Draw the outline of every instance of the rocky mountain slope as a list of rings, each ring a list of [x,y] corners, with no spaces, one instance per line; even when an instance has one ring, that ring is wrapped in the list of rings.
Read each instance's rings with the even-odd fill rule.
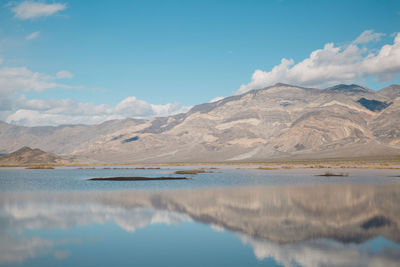
[[[5,165],[17,165],[40,164],[47,164],[64,163],[68,161],[68,160],[54,154],[45,152],[39,149],[33,149],[29,147],[24,147],[16,151],[2,156],[0,156],[0,164]]]
[[[69,154],[107,162],[163,162],[226,161],[247,161],[283,158],[309,158],[387,156],[400,156],[400,86],[392,85],[377,92],[357,85],[338,85],[323,90],[306,88],[283,84],[277,84],[271,87],[251,91],[244,94],[228,97],[213,103],[207,103],[195,106],[189,112],[173,116],[148,120],[138,120],[130,119],[106,122],[100,125],[88,126],[83,125],[51,127],[34,127],[30,128],[11,125],[4,123],[0,123],[0,150],[5,151],[12,151],[24,145],[39,147],[47,151],[63,154]]]
[[[96,138],[105,135],[110,134],[122,128],[129,130],[133,126],[144,122],[144,120],[132,119],[126,119],[124,120],[111,120],[98,125],[62,125],[57,127],[49,126],[27,127],[10,124],[0,121],[0,153],[6,153],[17,150],[23,146],[38,147],[46,151],[59,154],[70,154],[79,147],[87,145],[96,140]]]

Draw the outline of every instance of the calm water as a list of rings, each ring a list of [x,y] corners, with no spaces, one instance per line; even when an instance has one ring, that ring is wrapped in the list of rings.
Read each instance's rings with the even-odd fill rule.
[[[350,177],[318,177],[313,175],[324,173],[324,170],[287,170],[282,171],[219,169],[211,173],[188,175],[193,179],[170,181],[87,181],[86,178],[122,176],[178,176],[172,173],[178,169],[170,167],[157,170],[114,169],[87,169],[65,168],[46,170],[0,169],[0,265],[13,266],[226,266],[400,266],[400,179],[398,170],[346,170]]]

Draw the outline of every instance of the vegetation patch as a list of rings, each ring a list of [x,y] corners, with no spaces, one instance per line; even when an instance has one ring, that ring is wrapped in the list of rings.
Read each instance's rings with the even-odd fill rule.
[[[345,177],[349,176],[348,173],[335,173],[329,171],[325,172],[326,173],[319,175],[315,175],[318,176],[345,176]]]
[[[265,170],[278,170],[281,168],[277,167],[273,167],[259,166],[258,169]]]
[[[28,166],[24,169],[54,169],[54,167],[49,165],[31,165],[29,166]]]
[[[108,177],[104,178],[91,178],[86,180],[97,181],[145,181],[164,180],[185,180],[188,178],[184,177]]]
[[[282,166],[282,169],[295,169],[295,167],[293,166]]]
[[[176,174],[192,174],[205,173],[207,172],[203,169],[199,169],[197,170],[183,170],[173,172]]]

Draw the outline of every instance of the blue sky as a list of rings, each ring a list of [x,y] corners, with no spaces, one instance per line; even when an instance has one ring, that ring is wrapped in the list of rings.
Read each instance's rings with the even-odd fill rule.
[[[0,7],[0,86],[0,101],[2,105],[0,119],[24,125],[53,125],[61,123],[98,122],[111,118],[160,116],[187,110],[188,106],[207,102],[218,96],[227,96],[280,81],[299,85],[322,88],[338,83],[358,83],[376,90],[393,83],[399,83],[400,62],[398,51],[392,51],[391,60],[378,58],[374,61],[364,62],[369,53],[377,55],[384,45],[394,46],[394,40],[400,27],[400,1],[159,1],[79,1],[56,0],[52,1],[2,1]],[[312,51],[322,50],[318,60],[332,54],[335,66],[329,66],[336,74],[329,78],[319,69],[309,69],[306,63],[295,66],[310,57]],[[272,75],[271,70],[280,65],[283,69]],[[75,113],[67,108],[59,109],[62,105],[75,107]],[[289,60],[288,64],[281,64],[283,58]],[[316,73],[317,77],[309,77],[307,73]],[[363,40],[355,41],[364,32]],[[252,77],[256,70],[260,70],[257,77]],[[380,71],[369,66],[380,66]],[[342,59],[353,58],[352,63]],[[25,81],[16,80],[24,76]],[[347,73],[355,73],[349,78]]]

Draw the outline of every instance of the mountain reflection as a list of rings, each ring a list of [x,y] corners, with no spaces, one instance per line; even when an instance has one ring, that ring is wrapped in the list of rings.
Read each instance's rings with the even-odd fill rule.
[[[397,245],[383,249],[378,252],[363,248],[357,245],[381,236],[395,243],[400,243],[400,186],[339,185],[329,186],[305,186],[251,187],[153,192],[112,192],[90,193],[81,192],[65,193],[5,193],[0,196],[0,262],[5,263],[20,262],[44,253],[54,253],[55,257],[68,257],[68,251],[56,251],[57,242],[40,237],[25,236],[23,231],[45,229],[68,229],[78,226],[113,222],[126,231],[131,232],[152,224],[178,224],[192,220],[208,224],[218,231],[224,230],[231,231],[241,239],[243,243],[252,246],[255,255],[258,259],[273,258],[279,263],[288,266],[295,263],[307,266],[336,265],[347,265],[396,266],[400,259],[400,251]],[[68,240],[64,242],[80,242]]]

